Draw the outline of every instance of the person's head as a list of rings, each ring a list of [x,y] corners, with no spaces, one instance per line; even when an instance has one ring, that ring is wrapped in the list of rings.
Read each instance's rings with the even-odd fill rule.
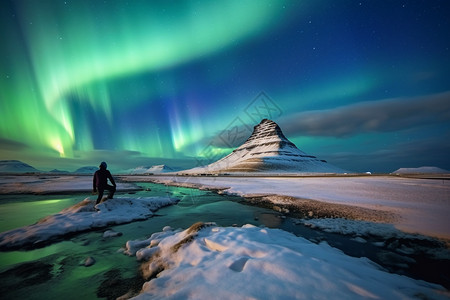
[[[100,169],[106,169],[107,167],[106,161],[105,163],[104,161],[102,162],[101,163],[99,166]]]

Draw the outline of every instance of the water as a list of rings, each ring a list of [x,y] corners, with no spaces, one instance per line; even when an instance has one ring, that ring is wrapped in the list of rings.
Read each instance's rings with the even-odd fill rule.
[[[0,195],[0,232],[2,232],[19,227],[32,224],[42,218],[60,211],[75,204],[80,201],[80,197],[69,196],[67,195],[59,196],[51,195],[53,196],[33,195]]]
[[[181,199],[178,205],[170,206],[159,210],[154,217],[144,221],[115,226],[108,228],[124,234],[120,237],[102,238],[105,229],[79,234],[68,240],[30,251],[18,251],[0,252],[0,275],[2,299],[15,299],[19,298],[34,299],[97,299],[98,288],[108,279],[106,275],[116,278],[121,276],[115,286],[137,280],[139,264],[134,257],[129,257],[120,253],[119,249],[124,246],[127,240],[144,239],[168,225],[174,228],[186,228],[198,221],[215,222],[221,226],[252,224],[258,226],[279,227],[284,221],[275,211],[241,204],[242,198],[219,195],[212,192],[179,187],[170,187],[149,183],[142,183],[143,191],[136,192],[135,196],[164,196],[169,195]],[[68,195],[60,196],[10,195],[1,195],[0,200],[0,230],[4,231],[14,228],[31,224],[48,215],[56,213],[84,199],[84,196]],[[79,266],[90,255],[97,261],[92,267]],[[17,265],[21,268],[14,269]]]

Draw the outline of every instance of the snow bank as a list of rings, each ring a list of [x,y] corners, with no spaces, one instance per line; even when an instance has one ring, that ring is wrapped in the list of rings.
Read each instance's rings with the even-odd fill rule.
[[[0,233],[0,249],[18,248],[25,247],[35,247],[46,244],[67,234],[96,228],[100,228],[116,224],[127,223],[133,221],[146,219],[152,216],[155,211],[162,207],[174,204],[179,200],[165,197],[145,197],[139,198],[117,197],[119,198],[110,199],[95,206],[95,200],[91,200],[87,198],[81,202],[54,215],[49,216],[41,220],[35,224],[23,227]]]
[[[279,299],[352,299],[359,298],[382,299],[407,299],[417,297],[431,299],[448,299],[448,292],[441,286],[386,272],[373,262],[365,258],[356,258],[348,256],[325,243],[315,244],[284,231],[276,229],[259,228],[248,224],[240,228],[225,228],[207,224],[198,223],[183,232],[167,230],[154,236],[156,242],[151,238],[144,243],[147,247],[137,251],[146,252],[145,258],[150,260],[142,265],[149,278],[154,278],[144,284],[142,291],[135,299]]]
[[[88,192],[92,191],[92,176],[62,175],[63,176],[53,175],[31,175],[27,176],[23,175],[24,176],[0,176],[0,194],[50,194],[65,193]],[[129,183],[125,183],[117,182],[117,191],[133,191],[139,189],[136,185]]]

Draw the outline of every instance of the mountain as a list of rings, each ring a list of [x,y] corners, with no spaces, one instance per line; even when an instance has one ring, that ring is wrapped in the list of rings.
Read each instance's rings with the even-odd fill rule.
[[[56,174],[67,174],[70,172],[68,171],[56,169],[52,169],[54,170],[49,171],[49,173]]]
[[[31,173],[40,172],[40,171],[29,165],[23,162],[16,160],[0,160],[0,173]]]
[[[422,166],[424,167],[412,168],[400,168],[397,170],[391,173],[392,174],[449,174],[450,172],[447,170],[432,166]]]
[[[92,174],[100,168],[93,166],[84,166],[74,171],[73,173],[80,174]]]
[[[155,165],[153,166],[140,166],[133,169],[128,173],[133,174],[148,174],[152,173],[153,174],[173,172],[176,170],[166,165]]]
[[[142,174],[149,173],[146,171],[152,167],[149,166],[139,166],[135,168],[128,171],[127,173],[132,174]]]
[[[168,166],[164,165],[155,165],[148,169],[148,173],[164,173],[176,171],[174,169]]]
[[[285,137],[280,128],[275,122],[264,118],[259,124],[255,126],[252,134],[245,142],[231,153],[223,158],[209,165],[184,171],[182,173],[212,173],[247,172],[270,173],[344,173],[346,171],[306,153],[300,150],[290,141]]]

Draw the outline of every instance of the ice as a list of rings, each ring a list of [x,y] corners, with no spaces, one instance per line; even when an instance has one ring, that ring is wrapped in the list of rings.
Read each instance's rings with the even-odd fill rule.
[[[240,228],[230,227],[218,227],[211,224],[196,224],[184,231],[167,231],[163,234],[171,233],[160,241],[154,247],[149,247],[151,241],[146,241],[147,246],[141,250],[146,252],[145,258],[149,261],[143,264],[144,272],[152,279],[144,283],[141,294],[134,299],[273,299],[353,299],[358,298],[381,299],[409,299],[419,296],[428,299],[448,299],[449,293],[441,286],[386,272],[376,264],[366,258],[356,258],[348,256],[325,243],[317,244],[278,229],[261,228],[249,225]]]
[[[95,205],[95,201],[88,198],[69,208],[62,210],[60,213],[46,217],[35,224],[15,229],[0,233],[0,249],[15,249],[23,247],[34,247],[45,244],[71,233],[106,227],[110,225],[127,223],[133,221],[146,219],[152,216],[155,211],[162,207],[177,203],[178,199],[163,197],[139,197],[135,198],[127,197],[117,197]]]

